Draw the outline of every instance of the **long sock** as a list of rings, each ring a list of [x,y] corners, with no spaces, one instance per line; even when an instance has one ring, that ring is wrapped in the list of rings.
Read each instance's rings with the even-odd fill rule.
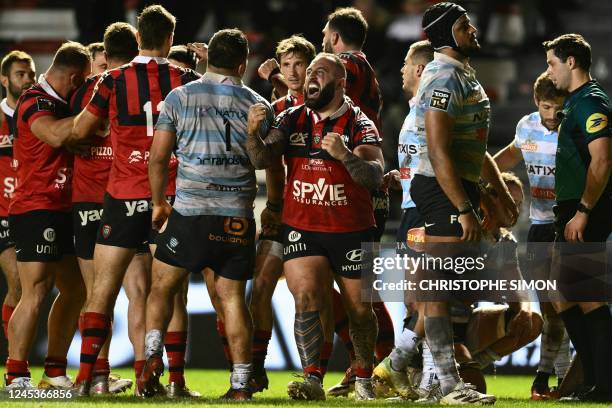
[[[452,391],[460,380],[459,374],[457,370],[453,344],[453,335],[450,317],[426,317],[424,323],[427,342],[431,352],[436,369],[436,374],[440,382],[442,394],[446,395]]]
[[[363,319],[359,321],[351,320],[349,329],[355,352],[355,374],[357,379],[369,379],[372,375],[374,360],[374,352],[378,330],[376,316],[372,312],[367,319]]]
[[[308,311],[308,312],[295,313],[294,333],[297,347],[300,357],[303,369],[306,376],[315,376],[322,380],[322,376],[320,361],[323,340],[323,330],[319,311]]]
[[[404,371],[409,364],[417,350],[418,345],[422,342],[422,338],[413,331],[409,329],[405,328],[396,340],[396,346],[390,354],[391,366],[395,371]]]
[[[94,365],[93,372],[93,377],[100,377],[105,376],[107,379],[110,373],[110,366],[108,358],[98,358],[95,363]]]
[[[10,319],[15,308],[6,304],[2,304],[2,324],[5,338],[8,339],[8,323]]]
[[[178,331],[174,332],[167,332],[165,338],[164,344],[168,359],[169,383],[176,383],[182,386],[185,384],[184,372],[185,366],[185,356],[187,340],[187,331]]]
[[[568,335],[580,358],[583,367],[584,379],[583,381],[586,386],[591,386],[595,385],[594,366],[590,343],[588,336],[588,332],[583,314],[579,306],[576,305],[558,314],[560,315],[565,325]]]
[[[609,374],[609,370],[612,365],[612,317],[609,309],[606,304],[594,310],[585,314],[585,323],[588,331],[587,335],[590,341],[590,348],[592,352],[596,357],[593,362],[594,367],[595,381],[598,391],[607,394],[612,394],[612,379]]]
[[[553,371],[555,358],[559,352],[565,331],[563,321],[557,316],[544,316],[544,321],[541,339],[540,354],[540,360],[537,371],[539,373],[546,373],[551,374]],[[540,376],[540,380],[544,379],[544,375]],[[544,383],[537,382],[540,384],[544,385]],[[548,377],[546,377],[546,381],[548,381]]]
[[[571,364],[571,356],[569,342],[569,337],[564,328],[564,334],[562,342],[554,362],[555,372],[558,380],[558,384],[561,384],[562,380],[565,376]]]
[[[323,342],[323,343],[320,356],[320,360],[321,372],[322,376],[325,376],[333,349],[333,343],[331,342]]]
[[[373,310],[376,316],[378,325],[378,334],[376,342],[375,352],[377,361],[381,361],[392,352],[394,341],[394,326],[390,315],[384,303],[385,302],[376,302],[372,304]]]
[[[77,378],[77,385],[84,381],[91,381],[93,368],[99,353],[108,336],[111,325],[110,319],[107,315],[98,313],[88,312],[83,314],[83,333],[81,349],[80,364],[79,372]]]
[[[31,377],[27,361],[14,360],[9,358],[6,363],[6,381],[9,385],[15,378],[22,377]]]
[[[247,388],[252,377],[253,371],[253,363],[237,363],[232,365],[232,371],[230,377],[231,389],[242,389]]]
[[[272,335],[272,331],[268,330],[254,330],[253,337],[252,355],[253,361],[253,369],[257,372],[263,372],[265,365],[265,361],[267,354],[269,342]]]
[[[229,363],[230,371],[233,364],[227,336],[225,331],[225,327],[223,321],[217,319],[216,324],[218,334],[223,346],[223,348],[226,360]]]
[[[47,356],[44,361],[44,372],[47,377],[51,377],[66,376],[67,358],[62,358]]]
[[[341,294],[336,290],[332,288],[332,298],[334,321],[334,331],[340,338],[349,354],[350,361],[354,361],[355,355],[353,346],[349,330],[349,319],[343,305]]]
[[[419,388],[426,390],[431,390],[433,386],[439,382],[436,377],[436,371],[435,366],[431,352],[426,342],[423,342],[423,364],[422,375],[420,384]]]
[[[135,374],[135,378],[138,379],[141,375],[145,365],[146,361],[147,360],[135,360],[133,364],[133,366]]]

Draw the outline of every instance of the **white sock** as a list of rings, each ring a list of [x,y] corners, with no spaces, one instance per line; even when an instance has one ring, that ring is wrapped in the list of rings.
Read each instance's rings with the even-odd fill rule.
[[[247,388],[248,384],[251,379],[253,371],[253,367],[252,363],[234,363],[232,366],[232,371],[230,377],[231,389],[242,389]]]
[[[435,385],[439,383],[438,378],[437,380],[433,357],[429,348],[425,342],[423,344],[423,365],[422,376],[419,388],[429,391]]]
[[[408,365],[415,352],[418,345],[422,342],[422,338],[413,331],[405,328],[396,340],[395,347],[389,356],[392,369],[396,371],[404,371]]]

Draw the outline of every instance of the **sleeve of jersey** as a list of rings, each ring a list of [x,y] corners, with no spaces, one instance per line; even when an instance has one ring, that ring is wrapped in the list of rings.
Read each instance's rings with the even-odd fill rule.
[[[381,146],[382,140],[376,127],[373,122],[362,113],[356,118],[354,127],[353,142],[354,148],[361,145],[368,145]]]
[[[177,134],[178,114],[180,104],[180,98],[176,89],[168,94],[165,100],[159,115],[155,129],[165,131],[171,132]]]
[[[28,124],[31,127],[35,120],[45,116],[54,116],[56,107],[56,103],[53,99],[42,96],[34,96],[22,102],[20,108],[22,120]]]
[[[601,137],[608,137],[612,136],[612,130],[609,123],[610,109],[606,102],[606,101],[594,98],[584,101],[579,107],[577,114],[577,121],[582,124],[582,128],[587,144],[592,141]]]
[[[88,111],[94,115],[100,117],[108,117],[109,105],[114,84],[114,80],[111,74],[108,73],[102,77],[97,84],[93,92],[93,96],[85,108]]]
[[[454,76],[436,76],[426,85],[424,97],[426,110],[431,110],[445,112],[454,118],[457,116],[460,111],[461,103],[461,92],[456,79]]]
[[[294,111],[293,109],[287,109],[278,114],[273,120],[270,127],[272,129],[281,131],[283,134],[287,135],[289,132],[290,124],[292,115],[290,113]]]

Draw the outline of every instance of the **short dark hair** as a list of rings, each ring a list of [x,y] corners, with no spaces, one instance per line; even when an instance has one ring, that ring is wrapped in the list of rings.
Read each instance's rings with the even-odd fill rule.
[[[553,40],[543,42],[543,46],[546,51],[553,50],[555,56],[559,58],[562,62],[566,62],[567,58],[570,56],[574,57],[577,65],[586,71],[590,71],[591,61],[591,47],[581,35],[571,33],[573,34],[565,34],[558,37]]]
[[[544,72],[537,78],[534,84],[534,94],[535,98],[539,101],[545,101],[543,100],[551,101],[560,98],[565,98],[568,94],[565,90],[561,90],[555,87],[555,86],[547,72]]]
[[[427,40],[422,40],[412,44],[409,48],[413,50],[412,57],[412,61],[415,63],[421,63],[425,65],[432,61],[434,57],[434,50],[432,44]]]
[[[103,42],[97,42],[87,45],[87,48],[91,55],[92,60],[95,59],[96,54],[102,52],[105,50]]]
[[[276,59],[280,62],[282,55],[289,53],[301,53],[306,59],[308,64],[315,58],[316,52],[314,45],[309,41],[301,35],[292,35],[291,37],[284,39],[278,43],[276,50]]]
[[[138,17],[138,31],[140,38],[140,42],[141,48],[149,50],[154,49],[160,49],[164,44],[166,38],[174,32],[176,22],[176,18],[161,5],[152,5],[145,8]]]
[[[104,48],[108,59],[123,61],[129,61],[139,54],[138,45],[136,38],[136,29],[130,24],[123,22],[117,22],[108,26],[104,34]]]
[[[241,30],[236,28],[232,29],[224,29],[216,32],[213,36],[209,43],[208,54],[208,61],[213,67],[228,69],[235,69],[246,61],[249,51],[247,38]]]
[[[366,38],[368,29],[368,25],[362,14],[358,9],[351,7],[347,7],[345,8],[339,8],[329,15],[327,21],[330,28],[338,33],[342,39],[344,43],[362,48]]]
[[[172,47],[171,47],[170,51],[168,55],[168,59],[173,59],[182,63],[186,64],[191,69],[195,70],[197,66],[197,61],[195,53],[191,51],[184,45],[177,45]]]
[[[18,50],[13,50],[6,55],[2,60],[0,64],[0,74],[3,76],[9,76],[11,68],[13,63],[18,62],[26,62],[33,63],[33,60],[31,56],[25,52]]]
[[[68,41],[63,43],[57,51],[53,59],[52,67],[62,69],[71,68],[75,68],[79,70],[84,70],[90,63],[91,55],[85,46],[78,42]]]

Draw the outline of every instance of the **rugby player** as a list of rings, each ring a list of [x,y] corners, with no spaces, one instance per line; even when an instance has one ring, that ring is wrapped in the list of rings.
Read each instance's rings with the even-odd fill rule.
[[[87,48],[90,53],[91,57],[91,72],[90,77],[96,76],[105,72],[108,68],[107,58],[104,51],[105,51],[104,42],[96,42],[88,45]]]
[[[405,119],[398,138],[398,162],[401,169],[391,171],[384,176],[385,184],[391,188],[402,191],[402,215],[396,238],[396,242],[406,244],[413,240],[413,236],[421,236],[419,229],[423,227],[423,220],[416,207],[410,193],[410,186],[418,165],[420,147],[416,126],[416,97],[423,71],[428,63],[433,60],[433,49],[429,41],[423,40],[411,45],[406,56],[401,70],[402,78],[402,89],[410,97],[409,104],[409,112]],[[411,389],[406,371],[418,349],[424,335],[423,328],[423,310],[418,311],[421,305],[407,305],[407,310],[418,309],[404,320],[404,327],[400,337],[396,339],[395,348],[374,370],[375,383],[381,382],[385,383],[398,393],[401,397],[407,399],[419,397]]]
[[[327,21],[322,31],[323,36],[322,45],[323,51],[338,55],[344,64],[347,71],[346,94],[376,126],[378,133],[382,138],[382,125],[380,117],[380,113],[382,106],[382,98],[375,72],[371,66],[362,50],[367,35],[368,25],[362,14],[358,9],[351,7],[337,9],[327,17]],[[372,305],[378,321],[379,332],[376,344],[376,357],[379,362],[390,353],[394,342],[394,329],[390,316],[383,302],[376,301]],[[348,319],[342,300],[337,291],[333,291],[332,295],[335,329],[348,351],[352,361],[354,353],[347,326]],[[373,240],[378,242],[384,233],[389,204],[387,190],[378,189],[371,192],[376,224],[376,229]],[[347,395],[349,391],[353,389],[355,377],[353,370],[349,367],[340,383],[330,388],[328,394],[334,396]]]
[[[159,377],[163,372],[161,341],[170,317],[168,304],[190,271],[200,271],[206,268],[215,275],[213,280],[207,279],[216,310],[225,327],[232,363],[230,389],[222,398],[230,400],[248,400],[252,397],[251,380],[253,369],[251,353],[252,325],[245,301],[246,281],[253,277],[255,250],[255,223],[253,215],[253,203],[257,189],[254,169],[247,156],[247,115],[250,106],[257,103],[265,107],[266,118],[261,130],[265,134],[273,118],[272,107],[260,96],[241,83],[247,65],[248,47],[246,36],[238,29],[226,29],[215,33],[209,44],[207,70],[202,79],[177,89],[168,95],[158,121],[151,156],[149,173],[153,200],[153,227],[160,229],[153,267],[153,286],[147,303],[146,366],[138,382],[138,388],[143,395],[152,397],[159,386]],[[166,202],[164,192],[168,174],[168,162],[175,146],[179,162],[176,201],[172,207]],[[195,109],[206,113],[206,121],[189,114]]]
[[[74,156],[74,166],[72,199],[73,205],[73,228],[75,239],[75,251],[87,291],[87,297],[92,298],[94,289],[94,271],[93,256],[97,233],[102,213],[102,205],[113,157],[111,139],[106,133],[106,122],[97,132],[105,135],[89,148],[87,154]],[[136,359],[142,354],[143,343],[136,341],[138,329],[141,325],[140,337],[144,338],[144,327],[141,323],[144,318],[145,307],[141,304],[146,297],[147,267],[148,262],[138,256],[130,263],[124,284],[129,301],[128,314],[128,334],[133,343]],[[108,68],[113,69],[130,62],[138,53],[135,28],[126,23],[113,23],[105,31],[102,49],[98,51]],[[108,359],[110,340],[110,334],[96,360],[93,370],[93,379],[90,393],[95,394],[116,393],[121,392],[132,386],[132,381],[128,379],[120,379],[116,375],[110,376],[110,367]],[[88,78],[84,84],[76,91],[71,99],[71,107],[73,115],[78,115],[87,105],[102,74],[100,73]],[[82,335],[83,316],[79,320],[79,327]],[[146,254],[149,249],[145,246]]]
[[[48,71],[40,77],[39,83],[22,93],[15,111],[14,161],[19,181],[9,207],[9,223],[14,236],[18,270],[22,287],[22,296],[9,322],[9,354],[6,379],[7,388],[32,388],[27,359],[33,341],[42,303],[55,284],[59,290],[48,317],[48,350],[45,362],[45,371],[39,387],[70,388],[73,384],[66,375],[66,355],[77,326],[78,317],[86,295],[85,287],[75,258],[71,214],[72,156],[62,147],[68,143],[73,121],[68,102],[72,93],[83,84],[90,71],[90,54],[82,44],[68,41],[59,48]]]
[[[481,177],[492,184],[514,223],[517,216],[517,208],[492,159],[486,152],[489,123],[490,103],[482,87],[476,79],[474,70],[469,66],[469,56],[480,47],[476,38],[476,30],[471,24],[466,10],[456,4],[443,2],[428,8],[423,17],[422,25],[426,35],[436,51],[433,61],[425,67],[417,95],[416,120],[419,136],[426,143],[427,149],[420,153],[418,169],[411,186],[411,194],[418,210],[425,220],[425,242],[436,245],[445,251],[444,255],[449,256],[454,247],[446,244],[452,242],[479,241],[481,231],[480,222],[477,212],[479,208],[478,182]],[[481,394],[463,382],[457,370],[453,346],[453,336],[448,301],[426,302],[424,314],[425,336],[433,358],[443,397],[440,402],[450,404],[493,404],[497,398],[491,395]]]
[[[562,108],[556,158],[555,185],[555,218],[556,240],[561,243],[555,254],[563,298],[553,304],[563,321],[568,334],[581,360],[584,374],[584,385],[568,399],[576,402],[583,401],[612,402],[612,377],[608,370],[612,363],[612,317],[600,281],[595,279],[596,284],[585,284],[581,275],[570,265],[566,265],[568,253],[581,253],[582,246],[566,244],[579,242],[602,243],[598,246],[600,253],[593,253],[594,248],[588,249],[590,259],[597,259],[604,264],[605,242],[612,231],[610,212],[612,201],[612,188],[610,178],[612,155],[610,148],[611,127],[609,123],[610,99],[600,85],[590,76],[591,56],[591,46],[579,34],[566,34],[543,44],[546,51],[547,72],[557,88],[569,92]],[[608,272],[598,264],[592,265],[586,257],[581,257],[580,269],[595,274]]]
[[[4,335],[8,340],[8,323],[14,310],[21,296],[21,286],[17,270],[14,242],[10,234],[8,219],[8,207],[16,186],[16,172],[12,164],[13,152],[13,143],[15,131],[15,123],[13,118],[18,99],[23,92],[33,85],[35,78],[35,67],[31,56],[24,52],[15,50],[5,56],[0,64],[0,81],[7,97],[0,102],[0,181],[4,189],[0,198],[0,266],[6,279],[8,289],[2,304],[2,324]]]
[[[273,321],[272,298],[277,283],[282,274],[283,266],[281,213],[285,183],[285,168],[280,157],[274,165],[266,169],[267,197],[266,207],[261,214],[262,229],[259,234],[252,293],[249,307],[253,321],[253,339],[254,391],[261,391],[268,388],[268,380],[265,370],[265,360],[272,333]],[[272,107],[276,116],[287,109],[304,103],[303,89],[306,76],[306,69],[315,56],[315,46],[301,36],[294,35],[279,42],[276,51],[276,59],[266,61],[259,68],[260,76],[268,65],[275,65],[286,80],[289,87],[288,94],[273,101]],[[322,354],[322,360],[328,360],[332,349],[333,331],[330,327]],[[264,73],[266,79],[271,75]]]
[[[552,257],[552,243],[555,237],[553,207],[554,203],[555,161],[557,145],[559,119],[556,114],[560,111],[567,93],[556,89],[548,74],[543,73],[536,80],[534,86],[534,100],[538,110],[522,118],[517,125],[515,140],[493,157],[502,172],[515,167],[523,160],[525,164],[530,186],[530,218],[531,224],[528,235],[526,274],[533,279],[549,279]],[[540,350],[540,360],[531,391],[531,400],[538,400],[558,397],[556,391],[549,388],[548,379],[554,368],[560,385],[569,365],[569,344],[563,323],[550,304],[542,302],[541,306],[544,322]]]
[[[137,250],[141,245],[151,242],[154,235],[150,225],[151,205],[151,194],[148,182],[147,166],[154,125],[165,98],[172,89],[198,78],[195,72],[169,64],[166,58],[172,45],[175,18],[160,5],[146,7],[139,16],[137,38],[140,54],[128,64],[107,72],[101,79],[91,100],[82,112],[76,118],[72,132],[75,140],[85,139],[108,119],[114,158],[112,162],[94,254],[94,278],[95,296],[88,300],[86,310],[83,316],[83,339],[81,347],[81,363],[77,380],[78,394],[87,395],[91,386],[93,367],[99,352],[109,333],[112,311],[127,268]],[[166,192],[169,196],[174,193],[174,175],[176,160],[173,168]],[[136,378],[140,376],[145,361],[139,359],[135,364]]]
[[[376,320],[370,302],[361,300],[361,261],[364,256],[361,247],[361,242],[370,242],[375,224],[372,203],[368,193],[381,185],[383,161],[377,129],[371,120],[344,95],[346,70],[340,58],[333,54],[323,53],[314,58],[307,70],[305,86],[305,105],[288,109],[278,116],[264,143],[257,129],[259,124],[265,117],[265,106],[259,105],[252,107],[249,113],[249,131],[248,148],[249,156],[256,168],[266,168],[282,154],[288,166],[288,177],[283,210],[284,236],[284,271],[288,286],[294,297],[296,310],[294,330],[305,377],[303,382],[294,381],[288,384],[288,394],[295,399],[321,400],[326,398],[321,383],[322,378],[320,353],[324,338],[321,312],[328,304],[330,291],[321,289],[327,287],[331,290],[330,271],[334,271],[334,278],[338,284],[349,316],[350,333],[356,356],[356,368],[355,399],[360,400],[374,400],[371,377],[377,329]],[[346,257],[347,253],[357,254],[353,257]],[[296,134],[302,137],[289,137]]]

